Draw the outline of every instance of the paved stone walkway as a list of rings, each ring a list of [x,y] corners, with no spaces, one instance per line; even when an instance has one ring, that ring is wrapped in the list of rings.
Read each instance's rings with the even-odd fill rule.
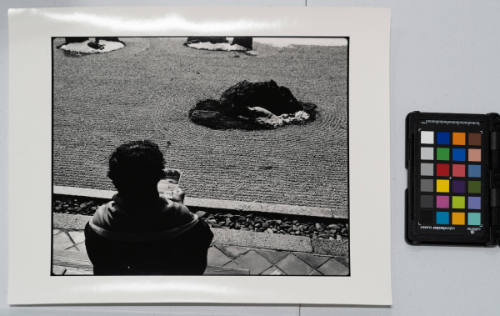
[[[237,246],[213,243],[208,252],[208,267],[204,274],[233,275],[349,275],[348,260],[344,257],[336,257],[305,252],[283,251],[261,248]],[[91,275],[93,270],[86,254],[83,231],[62,229],[53,229],[53,263],[52,274],[57,275]]]

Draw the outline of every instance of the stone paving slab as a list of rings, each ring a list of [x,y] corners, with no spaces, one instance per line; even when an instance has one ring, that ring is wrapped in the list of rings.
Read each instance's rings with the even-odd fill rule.
[[[300,259],[305,262],[313,268],[317,268],[326,262],[330,257],[326,256],[321,256],[304,253],[297,252],[293,254],[298,257]]]
[[[234,276],[241,275],[246,275],[246,276],[250,275],[250,270],[239,267],[230,268],[228,267],[218,267],[210,265],[208,265],[204,273],[204,275],[230,275]]]
[[[218,245],[214,245],[217,247],[222,251],[228,256],[232,258],[235,258],[249,251],[249,248],[247,247],[234,246]]]
[[[210,247],[207,254],[207,261],[211,263],[211,265],[218,266],[223,266],[231,261],[231,258],[228,257],[217,248],[215,247]]]
[[[322,239],[312,239],[311,241],[314,253],[329,255],[334,256],[349,256],[349,241],[334,241]]]
[[[279,267],[273,266],[272,267],[263,272],[262,275],[285,275],[285,273],[278,268]]]
[[[55,250],[53,252],[52,264],[55,266],[62,266],[66,268],[70,268],[84,270],[92,272],[92,266],[86,252],[77,251],[79,252]]]
[[[88,222],[91,218],[91,216],[75,214],[53,213],[53,228],[56,228],[68,230],[83,230]]]
[[[55,275],[63,275],[65,273],[66,269],[67,268],[63,266],[53,265],[52,268],[52,274]]]
[[[281,214],[284,215],[295,215],[328,218],[347,219],[347,216],[342,212],[335,213],[332,209],[326,208],[306,206],[281,204],[227,200],[186,197],[184,203],[187,207],[197,207],[207,209],[248,212]],[[84,188],[61,186],[54,186],[53,190],[55,194],[103,199],[111,199],[116,192],[111,190],[101,190]]]
[[[274,264],[275,264],[283,259],[289,253],[284,251],[267,250],[263,249],[259,249],[259,254],[260,254],[264,257],[270,262]]]
[[[79,244],[85,241],[85,237],[83,231],[69,231],[68,233],[72,240],[75,244]]]
[[[69,237],[69,235],[65,232],[63,232],[53,236],[53,248],[59,250],[64,250],[74,246],[74,244]]]
[[[318,268],[318,271],[325,275],[349,275],[349,269],[345,266],[336,260],[332,258]]]
[[[287,275],[310,275],[314,270],[313,268],[292,254],[288,254],[284,259],[277,263],[277,267],[278,267]]]
[[[255,250],[251,250],[246,253],[235,259],[232,262],[233,265],[226,265],[233,267],[242,267],[249,270],[251,275],[258,275],[260,274],[272,266],[272,264],[268,261]]]
[[[281,234],[272,234],[264,232],[258,232],[228,229],[216,228],[212,228],[214,235],[214,243],[247,247],[265,248],[270,249],[295,251],[306,252],[312,252],[311,239],[307,237]]]

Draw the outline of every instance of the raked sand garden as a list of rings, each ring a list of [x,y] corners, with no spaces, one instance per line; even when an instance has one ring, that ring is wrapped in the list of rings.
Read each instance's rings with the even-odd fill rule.
[[[108,53],[78,56],[66,54],[56,47],[63,43],[63,39],[55,39],[53,43],[53,185],[100,189],[113,189],[112,184],[106,176],[108,155],[120,144],[131,140],[148,139],[158,143],[165,155],[167,167],[180,169],[182,173],[180,183],[189,197],[323,207],[331,209],[343,218],[348,216],[348,203],[347,46],[295,46],[277,47],[257,42],[253,44],[258,56],[251,56],[243,53],[196,50],[182,45],[185,38],[119,38],[126,44],[124,48]],[[266,81],[271,79],[288,88],[297,99],[318,105],[318,115],[314,121],[303,125],[292,125],[270,130],[215,130],[192,123],[188,117],[188,112],[198,101],[210,98],[217,99],[223,91],[240,81]]]

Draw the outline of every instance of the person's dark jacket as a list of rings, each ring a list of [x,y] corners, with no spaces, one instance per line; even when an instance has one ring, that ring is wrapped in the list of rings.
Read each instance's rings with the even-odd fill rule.
[[[206,222],[200,219],[182,204],[167,199],[163,196],[147,205],[129,205],[116,194],[112,201],[99,207],[94,215],[85,228],[85,242],[88,255],[93,265],[95,275],[198,275],[203,273],[207,265],[207,251],[213,238],[213,234]]]

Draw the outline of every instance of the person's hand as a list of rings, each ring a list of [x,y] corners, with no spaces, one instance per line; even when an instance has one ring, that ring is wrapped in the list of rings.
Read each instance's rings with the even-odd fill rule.
[[[170,179],[163,179],[165,180],[160,180],[158,184],[158,190],[160,193],[165,195],[165,197],[169,199],[175,201],[183,203],[185,195],[184,189],[183,191],[176,182]]]
[[[183,190],[179,187],[176,188],[176,189],[172,191],[172,196],[171,200],[183,203],[184,202],[185,194],[184,190]]]

